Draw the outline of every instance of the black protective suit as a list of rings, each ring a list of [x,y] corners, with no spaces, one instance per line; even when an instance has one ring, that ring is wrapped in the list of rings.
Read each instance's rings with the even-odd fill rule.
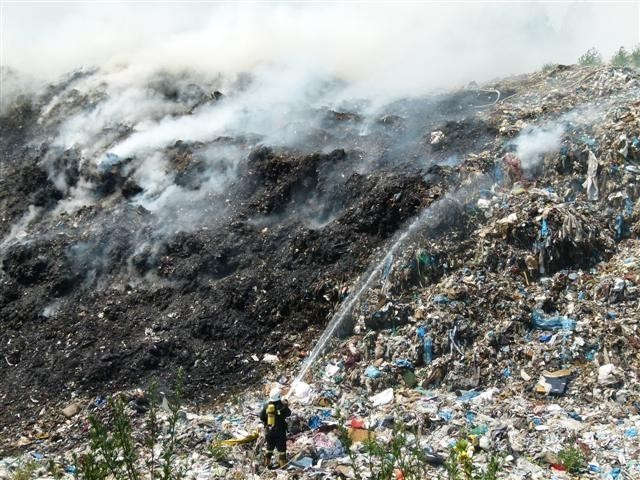
[[[285,419],[291,415],[291,411],[287,405],[279,401],[267,403],[262,409],[260,415],[260,419],[264,425],[266,430],[266,450],[265,463],[270,463],[274,448],[278,451],[278,462],[281,467],[286,463],[286,444],[287,424]],[[275,408],[275,426],[268,426],[268,408],[271,403]]]

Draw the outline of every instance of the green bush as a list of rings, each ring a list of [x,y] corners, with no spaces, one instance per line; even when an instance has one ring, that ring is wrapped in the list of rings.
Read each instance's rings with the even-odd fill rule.
[[[640,67],[640,44],[633,49],[633,50],[630,55],[631,64],[636,67]]]
[[[614,56],[611,59],[611,66],[621,67],[628,66],[631,64],[631,55],[627,52],[625,48],[621,46]]]
[[[602,64],[602,57],[599,51],[594,47],[593,47],[579,57],[578,61],[579,65],[586,66],[594,66]]]
[[[576,474],[583,470],[586,466],[586,462],[584,454],[580,448],[572,444],[564,447],[558,454],[558,459],[562,465],[566,468],[569,473]]]
[[[147,477],[153,480],[177,480],[183,478],[183,473],[176,464],[178,446],[176,441],[177,425],[180,415],[184,375],[181,368],[178,372],[176,385],[173,394],[166,398],[169,416],[164,426],[158,416],[160,400],[156,384],[152,383],[147,392],[149,408],[146,415],[144,438],[139,442],[134,439],[131,422],[125,410],[125,404],[121,398],[115,398],[111,403],[112,420],[108,425],[94,416],[89,417],[90,427],[90,447],[88,453],[80,457],[74,456],[76,477],[85,480],[104,480],[111,478],[118,480],[139,480]],[[156,459],[154,446],[161,444],[160,457]],[[148,451],[148,459],[142,466],[138,460]],[[164,429],[165,439],[160,438]]]

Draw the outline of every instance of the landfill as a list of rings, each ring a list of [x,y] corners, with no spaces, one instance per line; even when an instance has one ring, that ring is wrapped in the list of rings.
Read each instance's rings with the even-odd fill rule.
[[[258,348],[253,339],[269,329],[247,323],[222,333],[238,337],[224,347],[219,323],[207,316],[195,277],[203,272],[185,250],[227,241],[216,232],[177,236],[158,261],[168,281],[185,277],[183,303],[193,299],[193,338],[217,352],[218,366],[204,369],[205,358],[178,333],[166,336],[168,319],[149,326],[147,349],[127,350],[125,356],[142,366],[146,380],[160,367],[167,386],[173,365],[188,364],[186,385],[199,383],[208,375],[242,376],[245,380],[205,398],[195,386],[178,422],[179,460],[186,478],[285,479],[373,478],[378,465],[367,448],[368,443],[391,444],[399,426],[427,458],[427,478],[446,478],[444,465],[458,439],[470,438],[473,462],[483,469],[495,454],[501,460],[498,478],[529,479],[569,478],[640,479],[640,72],[630,68],[558,66],[467,88],[448,98],[463,115],[434,117],[414,149],[441,159],[425,171],[399,174],[381,170],[365,178],[353,173],[352,193],[343,192],[346,211],[321,231],[335,249],[318,240],[318,230],[296,227],[297,239],[287,239],[284,225],[274,237],[260,225],[239,222],[249,206],[228,223],[237,231],[255,229],[246,244],[262,239],[282,257],[254,267],[256,272],[240,281],[228,275],[246,267],[236,251],[209,260],[213,278],[225,279],[224,293],[244,290],[252,300],[254,314],[299,322],[299,328],[277,348]],[[102,351],[100,370],[82,371],[82,359],[56,361],[65,371],[52,374],[57,380],[75,367],[74,385],[49,401],[44,394],[2,391],[2,427],[0,478],[9,478],[21,465],[34,460],[40,477],[49,477],[51,461],[68,478],[75,473],[73,456],[88,452],[89,414],[108,418],[115,391],[124,398],[136,433],[144,429],[145,382],[132,370],[124,383],[111,377],[111,370],[125,367],[123,357],[109,346]],[[342,133],[345,151],[303,157],[263,149],[252,152],[251,163],[272,184],[251,199],[269,214],[281,213],[296,183],[323,165],[350,161],[350,124],[358,122],[357,112],[344,112],[326,122],[347,122],[327,130]],[[16,285],[19,292],[77,288],[79,272],[64,285],[53,280],[66,268],[37,256],[48,244],[13,244],[3,248],[2,312],[17,311],[22,303],[7,286]],[[262,426],[257,416],[273,385],[281,386],[292,408],[287,446],[289,464],[276,471],[262,467]],[[24,328],[16,324],[2,342],[3,382],[42,388],[47,380],[20,380],[20,364],[25,362]],[[580,473],[568,472],[560,452],[569,446],[577,447],[585,461]],[[322,259],[321,266],[277,249],[280,242],[315,251]],[[304,319],[320,315],[322,324],[336,327],[311,363],[309,359],[323,328]],[[96,318],[106,325],[124,306],[109,302]],[[379,123],[398,134],[403,118],[387,117]],[[108,379],[102,392],[85,388],[86,379]],[[231,296],[218,304],[239,311],[248,306]],[[154,291],[152,300],[178,306],[166,291]],[[151,291],[124,285],[128,297],[151,295]],[[380,148],[375,138],[363,138],[358,148]],[[133,222],[147,214],[123,213],[124,220]],[[325,180],[319,175],[306,188],[317,188]],[[183,156],[191,155],[190,147],[175,144]],[[96,291],[87,303],[105,299]],[[301,272],[296,278],[274,272]],[[343,305],[350,307],[332,324]],[[97,215],[96,211],[80,211],[79,216]],[[278,177],[277,169],[287,169],[287,177]],[[271,270],[270,282],[258,281]],[[297,292],[284,298],[287,286]],[[312,282],[314,271],[324,283]],[[78,216],[63,221],[83,222]],[[459,162],[447,161],[455,153]]]

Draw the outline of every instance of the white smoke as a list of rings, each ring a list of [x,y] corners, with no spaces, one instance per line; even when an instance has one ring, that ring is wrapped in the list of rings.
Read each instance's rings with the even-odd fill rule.
[[[173,69],[195,68],[214,74],[231,74],[254,71],[257,66],[279,62],[306,63],[312,71],[321,71],[352,82],[355,90],[373,95],[402,96],[424,93],[425,89],[442,87],[537,69],[546,62],[574,63],[581,53],[595,45],[607,58],[621,45],[632,46],[640,41],[638,2],[565,2],[554,4],[543,2],[431,2],[423,4],[281,4],[125,3],[14,3],[2,2],[2,64],[41,75],[58,75],[83,65],[96,65],[113,69],[128,65],[126,74],[132,77],[162,68]]]
[[[78,148],[82,163],[100,167],[108,153],[123,161],[122,173],[136,182],[144,191],[131,200],[157,215],[160,223],[187,230],[224,213],[223,195],[252,147],[259,143],[325,151],[342,145],[329,139],[320,148],[310,140],[321,127],[327,111],[349,104],[349,111],[363,115],[361,139],[350,146],[379,156],[375,136],[365,130],[376,126],[380,107],[400,97],[426,94],[437,88],[452,88],[473,80],[477,81],[536,69],[548,62],[572,63],[587,49],[596,45],[606,57],[619,46],[638,42],[638,4],[567,3],[561,4],[508,3],[346,4],[147,4],[139,3],[85,4],[2,3],[0,64],[47,80],[79,67],[97,67],[96,72],[73,81],[41,109],[40,123],[46,126],[64,117],[52,146],[62,149]],[[244,148],[211,146],[195,153],[203,166],[196,188],[175,183],[176,172],[164,150],[178,141],[208,143],[221,136],[253,138]],[[544,154],[560,147],[561,126],[524,132],[515,141],[525,169],[536,164]],[[70,211],[95,201],[91,181],[81,178],[54,212]],[[2,69],[2,110],[20,91],[22,77]],[[193,83],[207,95],[218,89],[226,95],[222,100],[192,101],[188,94]],[[163,91],[165,84],[177,88],[177,99]],[[62,178],[53,178],[58,186],[65,184]]]
[[[513,142],[517,150],[523,170],[527,172],[532,170],[538,166],[542,160],[545,154],[556,152],[560,149],[562,140],[565,130],[563,125],[554,123],[540,127],[532,127],[524,129]]]

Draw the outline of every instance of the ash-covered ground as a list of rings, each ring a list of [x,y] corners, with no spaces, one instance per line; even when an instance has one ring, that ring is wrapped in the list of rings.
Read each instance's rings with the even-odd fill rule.
[[[339,100],[343,86],[338,81],[293,88],[286,93],[244,75],[229,81],[188,73],[157,73],[132,83],[99,70],[77,71],[42,89],[13,98],[2,110],[0,209],[0,319],[2,326],[0,384],[1,426],[34,422],[42,405],[78,394],[107,394],[118,389],[145,385],[150,378],[171,379],[180,365],[186,369],[190,396],[203,400],[220,392],[252,385],[265,366],[260,361],[267,352],[283,358],[304,355],[352,284],[400,227],[458,183],[464,174],[456,167],[465,154],[492,146],[498,127],[477,117],[478,110],[497,101],[498,92],[471,89],[378,105],[362,100]],[[17,72],[3,69],[4,81],[19,80]],[[463,238],[465,228],[458,226],[449,234]],[[443,132],[443,140],[431,138],[434,131]]]

